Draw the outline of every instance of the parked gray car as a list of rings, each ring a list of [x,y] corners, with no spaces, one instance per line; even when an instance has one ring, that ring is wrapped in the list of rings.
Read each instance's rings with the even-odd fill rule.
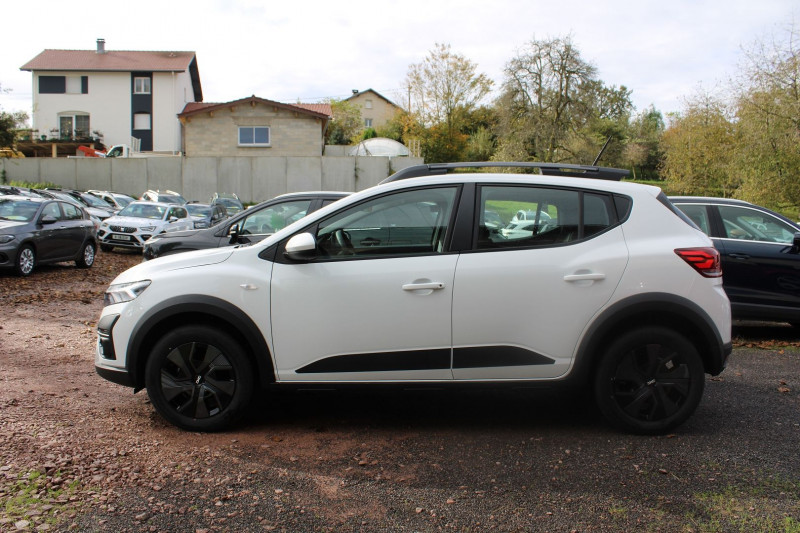
[[[93,265],[96,251],[95,228],[87,213],[75,204],[58,199],[36,198],[23,196],[3,195],[0,199],[0,268],[12,268],[19,276],[29,276],[37,265],[56,262],[73,261],[78,267],[87,268]]]

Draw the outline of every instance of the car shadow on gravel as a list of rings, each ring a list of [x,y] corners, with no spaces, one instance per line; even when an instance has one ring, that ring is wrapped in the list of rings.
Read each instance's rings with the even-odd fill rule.
[[[482,430],[501,427],[511,429],[542,427],[578,427],[604,426],[605,422],[588,394],[516,389],[451,390],[447,389],[398,389],[386,390],[364,389],[344,389],[340,390],[317,390],[271,391],[255,400],[242,421],[237,425],[240,429],[255,430],[267,427],[271,430],[286,425],[296,426],[301,425],[321,430],[332,427],[343,430],[366,426],[385,429],[400,428],[469,430],[474,429]]]

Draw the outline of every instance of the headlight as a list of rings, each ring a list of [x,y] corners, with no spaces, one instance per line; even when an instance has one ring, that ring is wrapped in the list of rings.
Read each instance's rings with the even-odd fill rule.
[[[0,235],[0,244],[3,244],[8,243],[14,240],[16,236],[12,235]]]
[[[152,226],[145,226],[140,228],[139,227],[140,231],[147,232],[152,232],[156,230],[156,226],[154,225],[150,225]]]
[[[104,296],[104,305],[106,306],[114,304],[127,302],[135,299],[152,283],[149,279],[135,282],[113,285],[109,286]]]
[[[109,223],[105,221],[103,221],[100,223],[100,227],[103,228],[107,228],[109,225]]]

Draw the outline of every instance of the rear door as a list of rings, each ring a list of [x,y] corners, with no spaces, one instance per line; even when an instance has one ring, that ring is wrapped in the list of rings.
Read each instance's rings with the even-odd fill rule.
[[[82,209],[72,204],[64,202],[59,202],[63,215],[61,220],[57,223],[60,239],[63,245],[61,252],[61,257],[71,259],[76,257],[81,250],[83,244],[86,240],[89,229],[89,223],[84,217],[84,213]]]
[[[591,318],[609,300],[620,280],[629,258],[621,228],[617,224],[611,196],[576,190],[528,186],[492,186],[478,187],[478,213],[498,213],[505,224],[511,224],[515,212],[522,209],[531,214],[535,226],[528,232],[504,232],[486,226],[485,216],[481,216],[476,231],[474,251],[462,254],[456,271],[453,304],[453,375],[458,380],[501,380],[551,378],[561,376],[568,370],[580,335]]]

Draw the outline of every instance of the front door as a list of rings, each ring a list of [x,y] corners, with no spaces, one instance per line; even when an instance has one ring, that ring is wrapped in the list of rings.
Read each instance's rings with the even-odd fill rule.
[[[273,351],[278,379],[282,381],[382,381],[451,380],[451,310],[454,276],[458,255],[445,253],[444,245],[458,191],[458,187],[439,187],[393,193],[342,210],[307,231],[313,233],[317,243],[317,258],[306,262],[277,261],[273,268],[271,288]]]

